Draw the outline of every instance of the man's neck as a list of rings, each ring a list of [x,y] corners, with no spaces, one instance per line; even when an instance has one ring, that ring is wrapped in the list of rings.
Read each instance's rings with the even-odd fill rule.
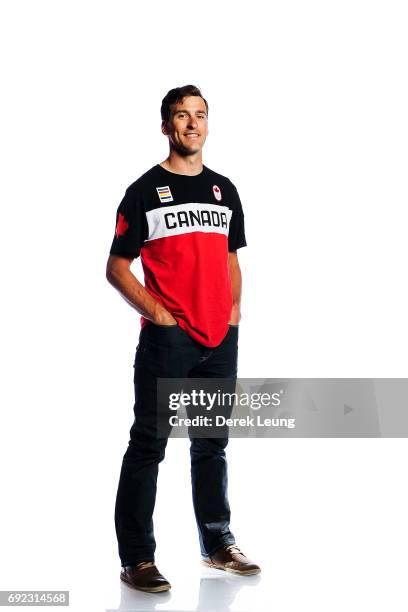
[[[174,173],[193,176],[202,173],[203,168],[201,151],[195,155],[181,156],[172,152],[169,155],[167,159],[160,163],[161,166],[167,170]]]

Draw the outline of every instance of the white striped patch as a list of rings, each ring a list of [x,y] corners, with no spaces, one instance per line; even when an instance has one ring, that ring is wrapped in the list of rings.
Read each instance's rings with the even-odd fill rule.
[[[157,192],[161,203],[169,202],[173,201],[173,199],[170,188],[169,186],[165,186],[161,187],[156,187]]]
[[[205,203],[186,203],[184,204],[162,207],[146,212],[149,233],[147,241],[170,236],[196,232],[209,232],[223,234],[228,236],[229,228],[232,212],[227,206]]]

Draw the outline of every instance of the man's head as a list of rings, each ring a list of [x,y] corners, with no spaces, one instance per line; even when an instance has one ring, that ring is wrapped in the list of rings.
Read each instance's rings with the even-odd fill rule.
[[[199,152],[202,148],[208,134],[208,104],[197,87],[193,85],[187,85],[182,87],[171,89],[162,101],[161,111],[162,123],[162,131],[169,139],[170,146],[176,148],[182,155],[190,155]]]

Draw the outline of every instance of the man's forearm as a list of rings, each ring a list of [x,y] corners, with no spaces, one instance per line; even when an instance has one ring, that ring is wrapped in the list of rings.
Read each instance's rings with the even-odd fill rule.
[[[107,279],[119,292],[126,301],[142,315],[153,322],[166,324],[173,318],[169,312],[156,300],[154,299],[129,269],[122,269],[118,270],[111,270],[107,272]]]
[[[242,287],[242,277],[240,268],[236,254],[234,256],[230,253],[229,262],[229,268],[231,284],[232,296],[232,305],[231,318],[230,323],[237,324],[239,323],[241,316],[240,310]]]

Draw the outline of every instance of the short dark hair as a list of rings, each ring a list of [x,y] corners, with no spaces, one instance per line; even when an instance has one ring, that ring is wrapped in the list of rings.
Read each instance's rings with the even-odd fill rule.
[[[185,85],[185,86],[174,88],[170,90],[162,100],[161,111],[161,116],[163,121],[169,121],[170,117],[170,106],[175,103],[181,102],[184,97],[189,96],[199,96],[204,100],[208,115],[208,104],[206,100],[203,96],[199,88],[193,85]]]

